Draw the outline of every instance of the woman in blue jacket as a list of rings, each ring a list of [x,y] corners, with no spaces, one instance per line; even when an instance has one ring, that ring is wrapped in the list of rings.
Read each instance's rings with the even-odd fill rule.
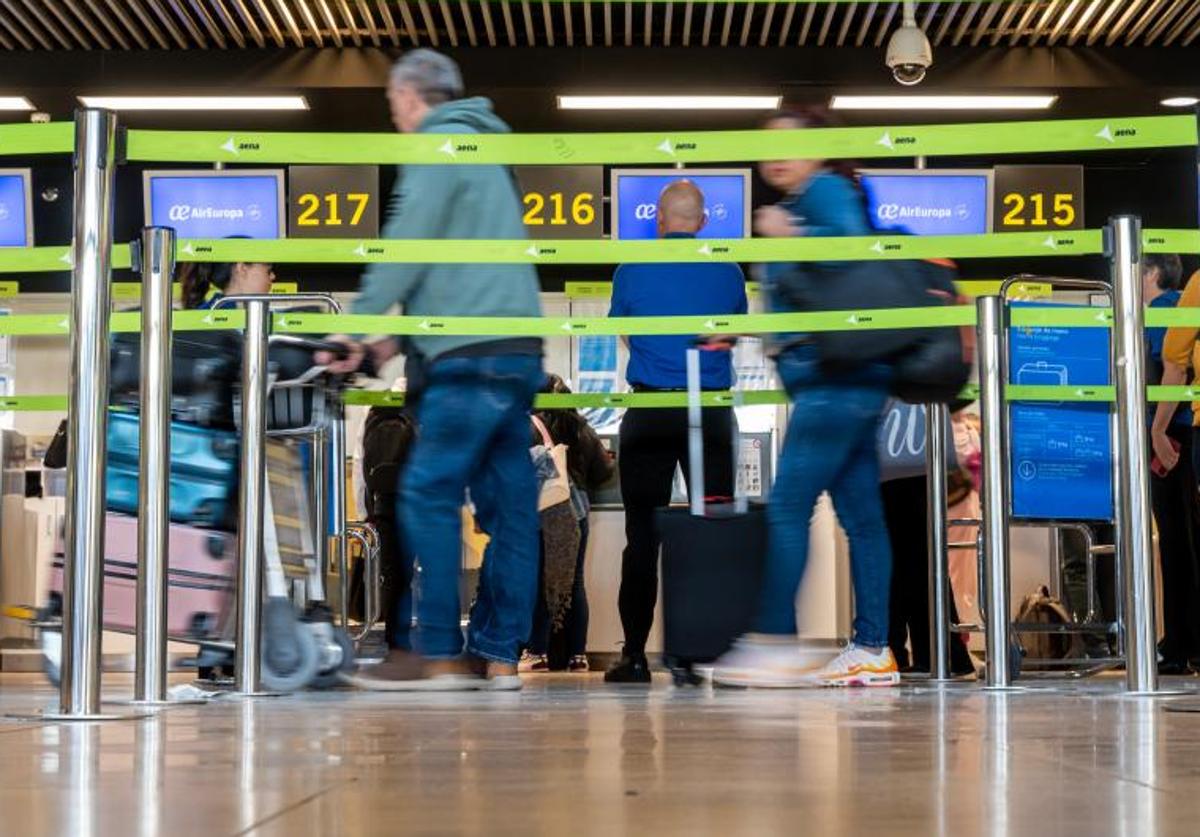
[[[821,367],[815,345],[805,335],[784,335],[775,361],[793,407],[768,511],[769,550],[755,633],[745,636],[715,665],[714,680],[727,685],[786,688],[816,685],[894,685],[900,681],[897,666],[888,646],[888,610],[892,556],[880,496],[876,439],[882,410],[887,399],[890,370],[883,364],[866,364],[851,371],[832,373]],[[866,236],[874,233],[852,170],[845,164],[813,159],[761,162],[759,171],[767,184],[787,195],[779,204],[758,209],[754,217],[755,234],[766,237],[813,236]],[[828,491],[849,541],[855,600],[854,634],[850,646],[825,664],[806,656],[797,644],[796,597],[807,562],[811,519],[819,495]],[[814,113],[780,113],[768,119],[765,128],[791,130],[825,126],[822,115]],[[789,310],[781,284],[795,265],[767,265],[767,285],[774,310]]]

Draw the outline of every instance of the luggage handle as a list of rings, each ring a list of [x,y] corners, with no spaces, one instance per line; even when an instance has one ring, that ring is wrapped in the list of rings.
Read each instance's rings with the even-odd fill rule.
[[[686,369],[688,412],[688,443],[689,467],[691,478],[688,488],[690,513],[694,516],[706,517],[703,434],[703,417],[700,351],[731,351],[733,343],[699,343],[686,351]],[[733,485],[734,507],[735,514],[745,514],[748,510],[748,499],[741,489],[738,477],[741,469],[741,449],[739,427],[734,412],[732,424]],[[742,405],[744,399],[741,391],[734,388],[732,409]]]

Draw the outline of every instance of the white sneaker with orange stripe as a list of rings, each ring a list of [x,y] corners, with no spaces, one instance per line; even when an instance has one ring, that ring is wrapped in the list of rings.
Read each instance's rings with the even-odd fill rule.
[[[885,647],[877,653],[851,643],[836,657],[820,669],[809,676],[813,685],[824,686],[858,686],[862,687],[875,686],[894,686],[899,684],[900,678],[899,670],[891,650]]]

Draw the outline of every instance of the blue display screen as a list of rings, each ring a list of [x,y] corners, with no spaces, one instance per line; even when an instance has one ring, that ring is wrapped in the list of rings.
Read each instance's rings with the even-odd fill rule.
[[[704,193],[707,221],[697,237],[712,239],[732,239],[745,237],[748,211],[746,194],[749,174],[705,174],[701,171],[681,172],[677,174],[661,174],[617,173],[615,186],[617,214],[612,225],[613,238],[639,240],[653,239],[657,237],[656,215],[658,199],[662,191],[670,184],[685,179],[694,183]]]
[[[274,175],[259,174],[231,176],[227,175],[197,174],[193,175],[151,175],[148,184],[149,205],[147,223],[156,226],[173,227],[180,238],[279,238],[283,236],[283,222],[280,216],[282,179]]]
[[[988,177],[983,174],[888,174],[867,172],[861,175],[861,181],[867,200],[871,221],[878,230],[895,230],[918,236],[984,234],[989,232],[988,215],[990,206]]]
[[[10,247],[15,246],[27,246],[31,240],[29,228],[27,182],[25,175],[17,173],[0,174],[0,246]]]
[[[1014,518],[1074,521],[1112,520],[1113,515],[1112,454],[1109,404],[1101,403],[1012,403],[1010,407],[1011,505]],[[1100,328],[1013,328],[1009,331],[1011,383],[1022,385],[1066,385],[1095,386],[1110,384],[1109,330]]]

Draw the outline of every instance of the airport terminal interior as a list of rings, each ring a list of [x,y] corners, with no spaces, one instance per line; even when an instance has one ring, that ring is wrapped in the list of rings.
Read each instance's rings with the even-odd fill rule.
[[[749,835],[1200,835],[1200,342],[1200,0],[0,0],[0,835],[745,834]]]

